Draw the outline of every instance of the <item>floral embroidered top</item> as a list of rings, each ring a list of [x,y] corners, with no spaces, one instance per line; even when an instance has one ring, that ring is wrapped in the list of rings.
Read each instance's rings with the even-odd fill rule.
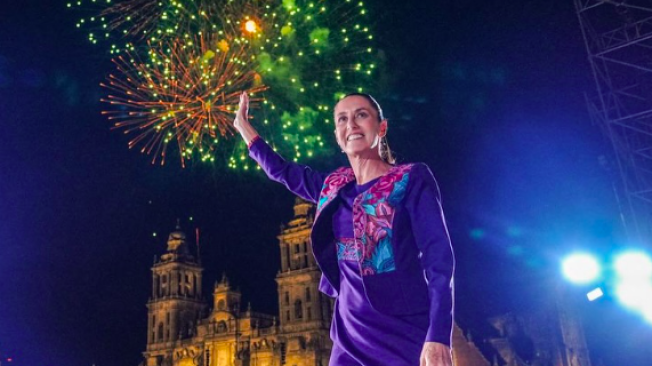
[[[298,196],[317,204],[318,208],[311,236],[314,256],[323,274],[320,290],[330,296],[336,297],[351,289],[340,286],[354,277],[342,279],[342,262],[352,265],[350,274],[359,274],[356,294],[363,297],[369,309],[395,319],[410,317],[424,317],[426,325],[423,340],[450,345],[453,311],[452,279],[454,266],[453,254],[440,203],[439,189],[428,167],[423,164],[409,164],[396,166],[365,190],[356,195],[351,205],[351,219],[344,218],[337,213],[347,200],[340,197],[356,182],[351,168],[341,168],[330,174],[317,172],[306,166],[286,161],[272,150],[262,139],[258,138],[251,143],[250,156],[256,160],[270,179],[280,182]],[[349,247],[344,243],[336,244],[337,238],[350,238]],[[337,259],[356,259],[357,263]],[[338,250],[340,244],[345,246]]]
[[[377,311],[366,299],[360,266],[363,256],[363,249],[353,237],[353,203],[358,195],[368,193],[369,188],[376,183],[377,179],[362,185],[348,184],[338,192],[338,206],[333,215],[333,232],[336,238],[335,243],[337,250],[340,278],[338,297],[335,305],[331,330],[331,338],[336,349],[331,364],[349,364],[337,358],[338,351],[344,353],[363,365],[418,365],[421,348],[426,336],[429,323],[427,310],[417,314],[400,316],[388,315]]]

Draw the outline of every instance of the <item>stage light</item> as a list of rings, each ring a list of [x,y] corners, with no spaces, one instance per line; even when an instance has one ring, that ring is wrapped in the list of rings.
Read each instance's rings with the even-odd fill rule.
[[[565,277],[571,282],[578,284],[585,284],[595,280],[600,275],[600,266],[595,258],[587,254],[578,253],[568,256],[562,263],[562,271]]]
[[[586,294],[589,301],[593,301],[603,296],[604,294],[603,290],[599,287],[595,289]]]
[[[648,304],[645,309],[642,310],[642,314],[644,318],[648,323],[652,324],[652,304]]]
[[[615,269],[618,276],[624,279],[641,280],[646,280],[652,278],[652,261],[646,254],[638,252],[628,252],[617,257],[615,261]]]
[[[652,303],[652,284],[647,281],[624,281],[616,286],[616,294],[620,302],[625,306],[634,310],[643,311],[648,308],[649,308]]]

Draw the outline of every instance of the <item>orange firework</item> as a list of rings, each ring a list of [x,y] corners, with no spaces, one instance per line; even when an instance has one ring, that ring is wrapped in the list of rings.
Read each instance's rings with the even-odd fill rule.
[[[129,143],[129,148],[142,144],[141,153],[153,154],[152,164],[160,157],[161,164],[165,163],[166,153],[171,141],[178,147],[182,166],[186,166],[184,161],[197,154],[203,160],[214,160],[212,154],[220,137],[234,134],[232,122],[242,90],[254,94],[266,89],[254,69],[254,63],[245,59],[248,46],[246,40],[215,35],[198,37],[194,40],[180,39],[150,47],[150,62],[143,62],[131,54],[114,58],[119,74],[109,74],[108,84],[100,84],[113,92],[107,99],[101,99],[117,108],[102,112],[115,121],[113,129],[124,129],[124,133],[138,133]],[[260,102],[260,98],[253,98],[253,108]]]

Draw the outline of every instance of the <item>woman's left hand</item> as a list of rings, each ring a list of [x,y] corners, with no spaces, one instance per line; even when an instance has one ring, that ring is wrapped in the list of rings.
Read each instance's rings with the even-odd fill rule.
[[[435,342],[425,342],[421,353],[420,360],[420,366],[453,366],[451,351],[449,347],[443,344]]]

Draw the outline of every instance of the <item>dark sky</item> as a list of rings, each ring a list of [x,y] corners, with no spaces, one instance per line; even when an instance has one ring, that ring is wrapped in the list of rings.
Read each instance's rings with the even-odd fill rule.
[[[165,249],[165,239],[179,217],[188,234],[201,228],[206,288],[225,271],[256,310],[276,312],[275,275],[279,265],[276,235],[292,214],[292,195],[257,174],[236,173],[197,164],[181,170],[175,163],[161,168],[150,165],[148,157],[127,150],[125,137],[109,130],[109,124],[100,114],[101,81],[112,68],[106,55],[73,26],[78,15],[66,9],[64,0],[22,0],[3,3],[0,13],[0,321],[0,356],[13,356],[16,365],[136,365],[145,346],[146,303],[150,289],[152,258]],[[391,85],[378,96],[390,120],[390,141],[403,160],[428,162],[439,180],[458,261],[457,284],[458,322],[467,330],[483,329],[485,317],[523,309],[556,280],[558,259],[575,247],[585,247],[604,255],[623,244],[609,174],[600,167],[597,157],[613,153],[585,112],[584,93],[594,92],[581,35],[571,1],[405,1],[369,0],[379,46],[387,54]],[[652,327],[608,299],[581,307],[593,356],[606,366],[643,365],[651,356]]]

